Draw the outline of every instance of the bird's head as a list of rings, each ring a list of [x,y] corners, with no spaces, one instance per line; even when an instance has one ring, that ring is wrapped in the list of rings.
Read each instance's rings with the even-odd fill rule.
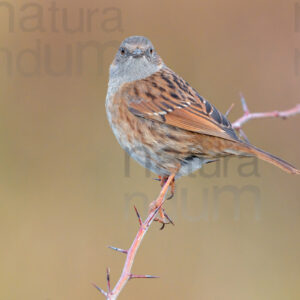
[[[123,78],[127,81],[132,81],[140,79],[147,77],[156,72],[164,65],[162,60],[154,48],[150,40],[142,36],[132,36],[125,39],[121,44],[117,52],[113,62],[111,66],[110,73],[111,78],[118,76]]]

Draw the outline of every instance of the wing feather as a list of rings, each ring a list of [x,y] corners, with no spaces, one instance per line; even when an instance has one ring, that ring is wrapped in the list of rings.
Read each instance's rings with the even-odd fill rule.
[[[163,68],[158,72],[144,79],[128,83],[124,85],[121,91],[121,96],[125,97],[129,111],[138,117],[140,117],[160,122],[189,131],[220,137],[229,140],[239,140],[235,132],[227,118],[222,114],[211,104],[197,93],[190,85],[171,70],[167,68]]]

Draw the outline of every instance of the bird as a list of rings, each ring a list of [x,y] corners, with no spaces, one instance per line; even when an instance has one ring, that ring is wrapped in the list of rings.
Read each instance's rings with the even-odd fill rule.
[[[144,167],[149,169],[159,177],[162,187],[172,174],[171,195],[174,195],[175,179],[185,176],[207,164],[229,156],[237,156],[241,157],[252,156],[259,158],[276,166],[291,174],[300,174],[299,170],[287,162],[252,145],[238,136],[229,120],[212,104],[198,93],[190,84],[177,74],[165,64],[149,39],[142,36],[130,36],[122,42],[110,66],[108,87],[105,106],[108,120],[114,134],[121,147],[126,150],[129,155]],[[164,224],[172,222],[165,212],[160,207],[160,216],[157,220]],[[158,207],[157,203],[152,204],[152,209]]]

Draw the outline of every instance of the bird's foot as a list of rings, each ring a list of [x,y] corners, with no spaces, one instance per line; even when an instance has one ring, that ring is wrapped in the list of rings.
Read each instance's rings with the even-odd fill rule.
[[[170,224],[175,225],[174,223],[166,213],[164,209],[162,208],[160,208],[159,211],[159,217],[158,217],[153,220],[162,224],[162,225],[160,229],[161,230],[163,230],[165,226],[165,225]]]
[[[165,198],[169,186],[171,186],[171,195],[166,199],[170,199],[174,196],[175,188],[175,182],[174,178],[175,176],[175,172],[170,179],[169,176],[159,176],[158,181],[159,179],[162,189],[158,198],[154,201],[150,203],[149,208],[150,212],[152,212],[158,209],[158,213],[160,215],[153,220],[159,222],[162,224],[161,231],[165,226],[166,224],[170,224],[174,225],[173,221],[171,220],[162,207],[163,202]]]

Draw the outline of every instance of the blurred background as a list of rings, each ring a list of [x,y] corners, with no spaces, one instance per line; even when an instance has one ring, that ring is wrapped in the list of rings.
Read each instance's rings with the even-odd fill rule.
[[[112,285],[119,278],[125,257],[108,249],[108,244],[127,249],[139,228],[133,209],[134,203],[145,218],[148,204],[159,194],[159,183],[133,160],[128,160],[115,139],[106,119],[105,102],[109,66],[121,41],[131,35],[144,35],[150,39],[166,63],[223,112],[236,103],[228,119],[235,121],[242,113],[239,93],[243,93],[252,111],[285,110],[300,102],[300,2],[285,0],[257,0],[163,1],[62,0],[58,1],[3,1],[0,5],[0,140],[0,300],[56,300],[103,299],[90,282],[105,288],[105,268],[111,267]],[[299,179],[263,162],[246,159],[233,159],[217,164],[211,164],[199,172],[178,181],[176,197],[165,205],[175,224],[160,232],[158,223],[151,227],[138,253],[133,269],[134,273],[159,275],[160,279],[131,281],[121,294],[120,299],[201,299],[205,300],[300,299],[300,214]],[[244,129],[252,143],[300,167],[299,116],[285,121],[277,119],[256,120],[245,125]]]

